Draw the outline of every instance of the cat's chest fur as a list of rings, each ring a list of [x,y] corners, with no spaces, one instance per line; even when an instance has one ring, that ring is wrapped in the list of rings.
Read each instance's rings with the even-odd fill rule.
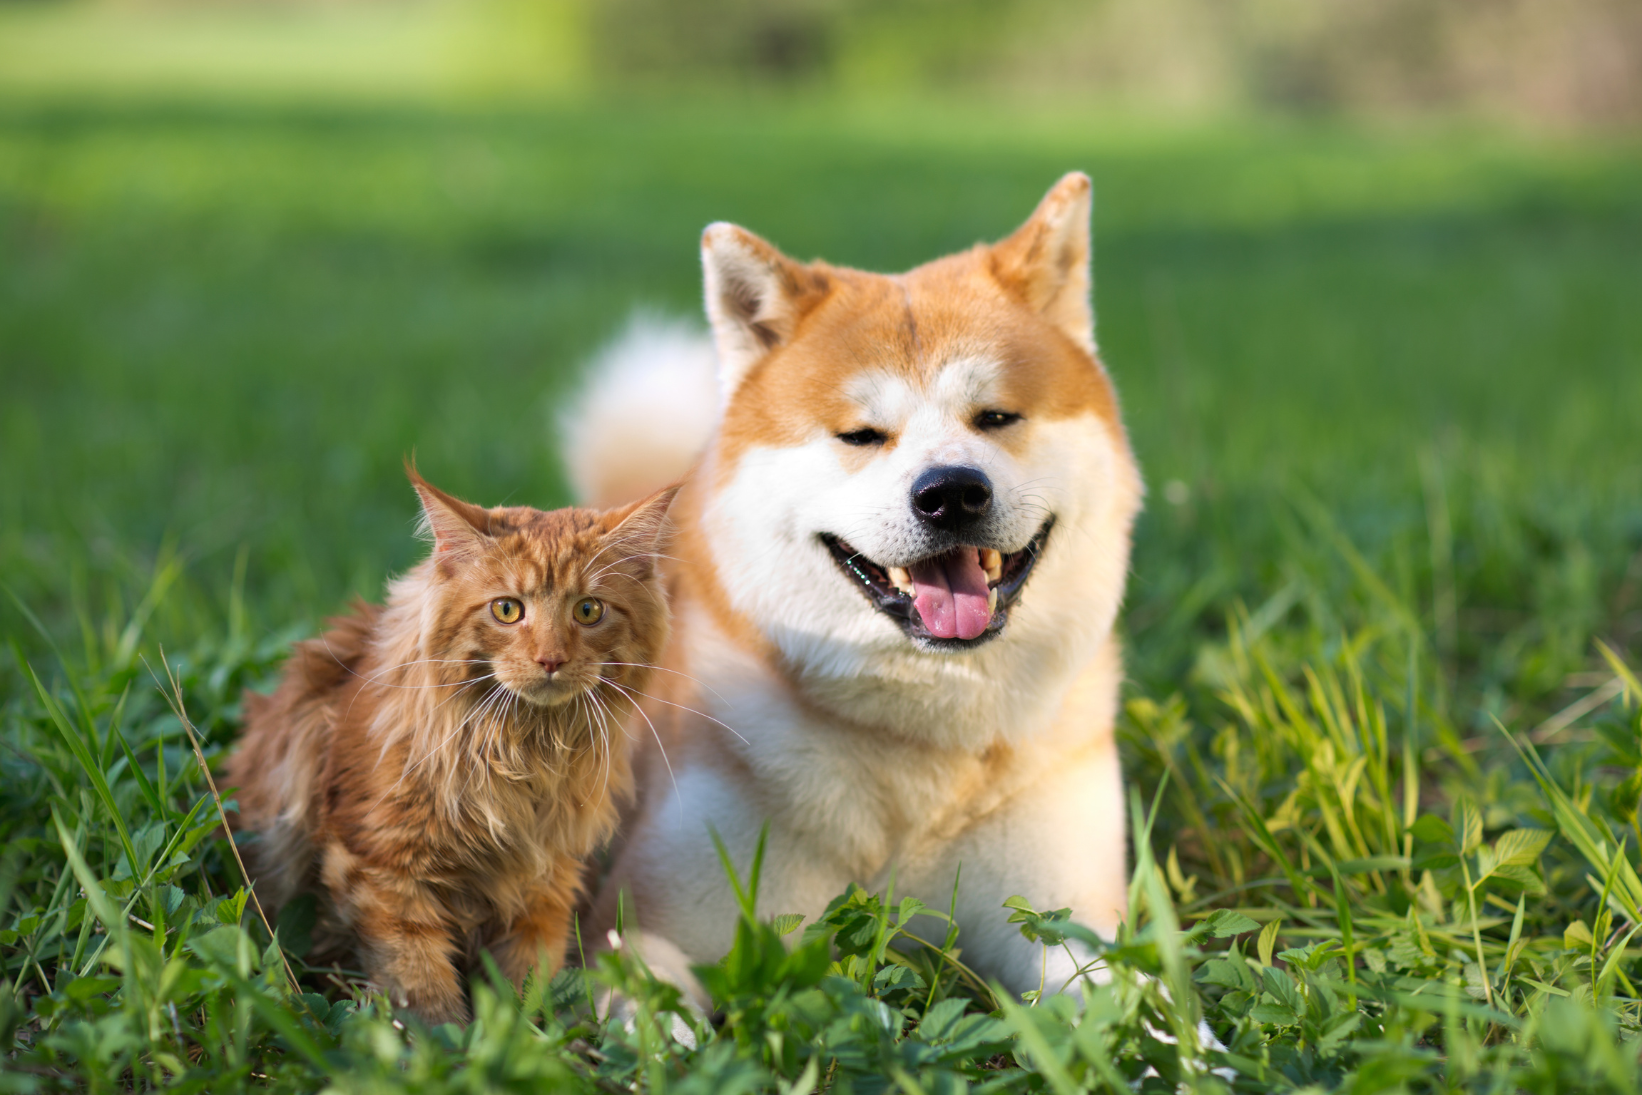
[[[584,856],[594,848],[614,813],[607,794],[601,792],[595,780],[563,779],[544,763],[541,771],[522,779],[505,779],[490,772],[481,789],[460,797],[460,822],[443,824],[440,843],[447,863],[459,869],[468,867],[490,875],[536,875],[545,870],[551,858],[558,855]]]
[[[362,727],[338,736],[328,765],[323,807],[325,826],[356,857],[447,890],[480,898],[507,890],[511,880],[539,880],[559,857],[586,855],[615,821],[608,776],[609,759],[591,746],[557,746],[527,742],[509,750],[503,760],[479,748],[446,763],[431,763],[404,738],[385,749],[373,748],[370,734]]]

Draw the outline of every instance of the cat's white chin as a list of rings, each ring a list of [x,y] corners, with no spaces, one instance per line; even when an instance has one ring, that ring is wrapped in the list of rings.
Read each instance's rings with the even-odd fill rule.
[[[543,680],[524,687],[509,688],[522,699],[538,708],[553,708],[563,706],[588,690],[583,683],[566,680]]]

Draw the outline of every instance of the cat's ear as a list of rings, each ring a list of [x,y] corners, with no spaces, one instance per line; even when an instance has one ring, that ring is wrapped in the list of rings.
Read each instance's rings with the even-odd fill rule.
[[[832,282],[824,270],[790,259],[765,240],[738,226],[718,221],[705,229],[701,240],[706,311],[712,327],[719,362],[721,399],[728,400],[753,366],[792,337],[798,323],[827,293]]]
[[[491,516],[486,509],[460,500],[433,486],[420,476],[413,463],[406,461],[406,472],[421,501],[424,529],[434,542],[436,557],[445,558],[476,550],[487,539]]]
[[[616,545],[620,564],[627,572],[646,579],[655,571],[656,561],[667,548],[673,528],[667,518],[669,509],[680,488],[674,484],[626,506],[607,511],[603,515],[603,523],[610,530],[606,537],[607,543]]]

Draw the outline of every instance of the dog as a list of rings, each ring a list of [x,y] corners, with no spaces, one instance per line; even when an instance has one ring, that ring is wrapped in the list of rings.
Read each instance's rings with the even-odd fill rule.
[[[953,897],[965,962],[1014,993],[1065,987],[1078,959],[1028,942],[1007,921],[1001,903],[1016,893],[1111,936],[1127,906],[1125,803],[1114,725],[1123,668],[1115,626],[1143,484],[1095,341],[1090,282],[1090,179],[1076,172],[1061,179],[1014,234],[891,276],[792,259],[744,228],[716,222],[701,237],[710,349],[684,330],[649,323],[610,350],[569,420],[565,460],[584,503],[611,506],[681,477],[668,570],[674,633],[631,732],[646,739],[638,793],[591,916],[598,939],[622,917],[641,926],[652,967],[683,982],[688,964],[717,961],[731,945],[739,910],[714,846],[715,833],[744,873],[768,825],[758,911],[817,917],[852,882],[945,909]]]

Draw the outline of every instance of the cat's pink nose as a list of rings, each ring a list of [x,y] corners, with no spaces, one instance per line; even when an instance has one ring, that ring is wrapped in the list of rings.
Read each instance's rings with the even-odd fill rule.
[[[550,675],[557,671],[565,662],[565,659],[548,656],[543,656],[536,659],[539,665]]]

